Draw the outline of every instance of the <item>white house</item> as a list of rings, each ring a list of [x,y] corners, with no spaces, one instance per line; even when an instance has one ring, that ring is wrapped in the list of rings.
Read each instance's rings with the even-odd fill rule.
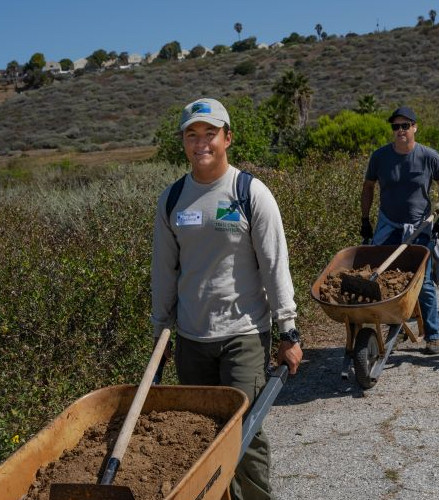
[[[141,55],[134,53],[135,54],[130,54],[128,57],[128,64],[134,66],[141,64],[141,63],[143,59]]]
[[[191,52],[185,49],[182,49],[182,51],[178,54],[177,58],[179,61],[184,60],[189,54]]]
[[[84,69],[88,62],[86,58],[81,58],[73,62],[74,70]]]
[[[58,62],[52,61],[48,61],[42,69],[43,72],[50,72],[56,74],[56,73],[60,73],[62,70],[61,64]]]

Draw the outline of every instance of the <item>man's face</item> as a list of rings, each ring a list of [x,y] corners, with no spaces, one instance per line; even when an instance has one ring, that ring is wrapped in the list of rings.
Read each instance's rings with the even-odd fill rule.
[[[392,123],[392,129],[397,128],[397,130],[393,130],[393,133],[395,144],[403,146],[409,146],[415,142],[415,133],[417,129],[416,124],[410,121],[409,119],[402,116],[397,116]]]
[[[194,169],[199,169],[223,167],[228,165],[226,151],[231,142],[231,131],[225,134],[223,129],[214,126],[204,122],[195,122],[187,127],[183,132],[183,143],[185,152],[188,159]]]

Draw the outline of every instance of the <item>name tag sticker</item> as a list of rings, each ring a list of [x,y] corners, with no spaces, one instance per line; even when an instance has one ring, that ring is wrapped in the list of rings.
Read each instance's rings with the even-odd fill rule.
[[[181,212],[177,212],[177,217],[176,224],[177,226],[200,225],[202,224],[202,212],[200,211],[183,211]]]

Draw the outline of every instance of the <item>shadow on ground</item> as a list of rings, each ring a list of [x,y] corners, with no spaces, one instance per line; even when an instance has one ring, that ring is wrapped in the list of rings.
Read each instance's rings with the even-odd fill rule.
[[[364,398],[365,392],[374,391],[374,388],[366,390],[361,387],[356,380],[352,365],[347,379],[341,378],[341,373],[345,348],[343,347],[316,349],[308,349],[304,351],[304,360],[297,375],[290,376],[275,401],[274,406],[296,405],[306,403],[318,399],[325,399],[345,397]],[[385,376],[387,371],[399,368],[402,364],[412,364],[422,367],[430,368],[435,371],[439,369],[439,356],[426,356],[421,353],[419,347],[409,347],[402,350],[396,350],[391,354],[384,370],[377,382],[376,387]]]

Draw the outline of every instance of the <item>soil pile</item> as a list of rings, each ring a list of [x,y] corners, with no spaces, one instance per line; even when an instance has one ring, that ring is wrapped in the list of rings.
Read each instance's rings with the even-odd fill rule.
[[[128,486],[136,499],[158,500],[166,497],[219,433],[225,423],[219,419],[187,411],[167,411],[159,412],[153,411],[149,414],[140,416],[126,452],[115,478],[114,485]],[[107,460],[111,454],[123,423],[124,417],[120,417],[108,423],[100,424],[88,429],[76,447],[62,455],[59,460],[38,471],[36,480],[22,500],[48,500],[51,483],[78,483],[97,484]]]
[[[329,273],[320,287],[320,299],[323,301],[336,304],[357,304],[374,302],[368,297],[364,297],[360,295],[350,294],[346,292],[341,293],[341,283],[343,274],[358,276],[364,279],[368,280],[373,272],[369,265],[356,269],[345,269],[341,270],[336,273]],[[408,285],[414,274],[413,272],[405,272],[398,269],[384,271],[376,280],[380,288],[382,301],[396,296],[403,292]]]

